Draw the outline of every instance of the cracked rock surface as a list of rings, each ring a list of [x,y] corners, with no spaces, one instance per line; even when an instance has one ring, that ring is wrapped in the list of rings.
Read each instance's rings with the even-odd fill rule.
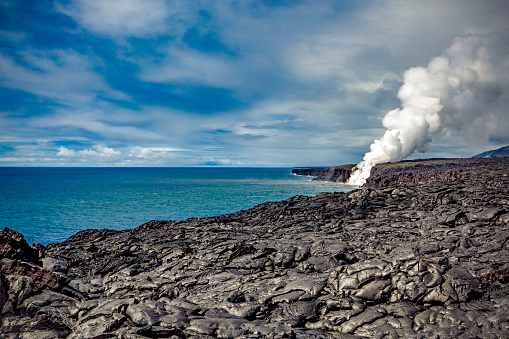
[[[151,221],[129,231],[84,230],[59,244],[28,246],[20,234],[6,229],[0,232],[2,242],[0,268],[0,338],[286,338],[509,338],[509,158],[451,160],[447,163],[413,162],[406,180],[404,165],[391,164],[390,170],[367,186],[347,193],[322,193],[313,197],[297,196],[284,201],[264,203],[248,210],[220,216],[179,221]]]

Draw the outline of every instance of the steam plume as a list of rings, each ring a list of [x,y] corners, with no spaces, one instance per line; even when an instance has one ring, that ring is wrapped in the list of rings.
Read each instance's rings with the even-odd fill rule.
[[[404,82],[398,93],[398,97],[401,101],[401,108],[395,109],[387,113],[383,120],[383,125],[387,130],[382,137],[371,144],[370,152],[366,153],[362,161],[354,169],[348,183],[354,185],[364,184],[373,166],[377,164],[402,160],[416,152],[425,153],[432,139],[454,131],[463,131],[463,135],[473,142],[486,142],[490,139],[509,140],[509,96],[507,92],[509,81],[509,54],[507,40],[502,37],[472,36],[458,37],[442,55],[431,60],[426,68],[422,67],[411,68],[404,73]]]

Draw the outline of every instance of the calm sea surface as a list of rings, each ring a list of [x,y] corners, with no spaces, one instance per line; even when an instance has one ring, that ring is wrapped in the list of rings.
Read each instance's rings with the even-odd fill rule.
[[[36,242],[44,244],[62,241],[78,231],[90,228],[98,229],[109,228],[118,230],[132,228],[152,219],[183,220],[192,217],[214,216],[249,208],[264,202],[281,200],[297,195],[315,195],[320,192],[349,191],[351,187],[338,184],[313,182],[309,178],[292,175],[290,168],[22,168],[0,167],[0,228],[7,227],[22,233],[30,244]]]

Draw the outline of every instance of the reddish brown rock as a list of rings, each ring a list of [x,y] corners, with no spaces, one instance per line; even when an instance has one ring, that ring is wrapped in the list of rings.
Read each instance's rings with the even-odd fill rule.
[[[0,263],[0,269],[3,274],[8,275],[28,276],[34,280],[34,293],[46,288],[57,291],[61,291],[66,284],[67,278],[49,271],[30,263],[14,259],[10,259],[4,258]]]
[[[39,259],[40,258],[44,258],[46,255],[46,247],[43,245],[38,243],[34,243],[32,246],[33,249],[38,252]]]
[[[33,262],[39,260],[39,251],[31,247],[26,241],[21,233],[11,230],[5,227],[0,233],[0,259],[3,258],[16,259]]]

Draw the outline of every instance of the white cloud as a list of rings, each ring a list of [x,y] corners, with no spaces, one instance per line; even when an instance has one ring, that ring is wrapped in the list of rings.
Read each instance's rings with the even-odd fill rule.
[[[125,151],[128,157],[132,157],[136,158],[149,160],[166,159],[173,157],[175,152],[183,152],[186,150],[176,148],[166,147],[151,147],[133,146],[131,147],[127,147]]]
[[[99,163],[106,163],[118,165],[136,165],[149,163],[153,165],[164,164],[169,160],[175,158],[175,154],[186,151],[181,149],[168,147],[155,147],[133,146],[122,147],[114,148],[106,146],[102,144],[96,144],[89,148],[81,149],[73,149],[62,146],[58,148],[57,158],[58,156],[62,162],[74,161],[90,163],[98,162]]]
[[[62,146],[59,147],[59,151],[57,154],[58,157],[68,158],[71,157],[77,157],[82,159],[80,160],[88,160],[93,159],[93,160],[110,159],[118,158],[121,154],[121,152],[112,148],[100,144],[96,144],[90,149],[85,149],[76,151]]]
[[[482,5],[475,2],[451,1],[438,3],[431,6],[425,2],[397,1],[372,2],[356,11],[354,15],[342,20],[327,20],[322,24],[315,25],[315,30],[307,33],[304,29],[287,40],[292,43],[284,43],[281,51],[289,70],[301,78],[316,81],[322,81],[332,78],[337,78],[349,88],[361,88],[366,86],[362,82],[366,79],[372,83],[381,83],[384,79],[393,78],[401,79],[402,72],[409,67],[427,63],[430,56],[438,54],[456,36],[478,31],[501,31],[500,22],[493,23],[490,6],[498,2],[492,1]],[[472,20],[472,13],[481,13]]]
[[[30,119],[31,126],[38,129],[43,129],[58,130],[58,128],[66,128],[71,127],[75,130],[81,130],[94,133],[104,139],[125,140],[132,142],[143,140],[162,141],[165,137],[153,130],[136,126],[139,124],[144,124],[147,118],[145,115],[136,115],[133,111],[122,109],[110,104],[105,104],[98,107],[94,106],[88,106],[58,109],[52,114]]]
[[[70,157],[74,156],[75,152],[72,150],[62,146],[58,148],[59,152],[58,151],[57,156],[62,157]]]
[[[0,162],[17,163],[31,162],[32,163],[36,162],[38,159],[34,157],[0,157]]]
[[[93,68],[99,61],[80,54],[72,50],[26,50],[19,53],[24,65],[17,64],[13,58],[4,53],[0,53],[0,72],[3,76],[0,80],[0,84],[8,88],[19,89],[54,100],[60,103],[71,105],[77,105],[92,101],[99,94],[114,99],[129,99],[126,95],[120,92],[113,90]]]
[[[158,33],[164,33],[166,29],[165,20],[176,10],[171,8],[170,2],[163,0],[76,0],[67,5],[61,5],[58,7],[61,12],[72,17],[85,28],[92,32],[114,36],[143,36]]]
[[[173,47],[168,50],[166,57],[156,65],[150,62],[140,64],[141,68],[140,79],[144,81],[164,83],[186,83],[203,84],[215,87],[230,87],[238,86],[242,83],[237,73],[235,60],[222,56],[210,55],[189,49],[185,48],[175,48]]]
[[[26,37],[26,34],[23,32],[7,31],[3,30],[1,31],[0,32],[0,40],[8,40],[14,42],[18,42],[22,40]]]

